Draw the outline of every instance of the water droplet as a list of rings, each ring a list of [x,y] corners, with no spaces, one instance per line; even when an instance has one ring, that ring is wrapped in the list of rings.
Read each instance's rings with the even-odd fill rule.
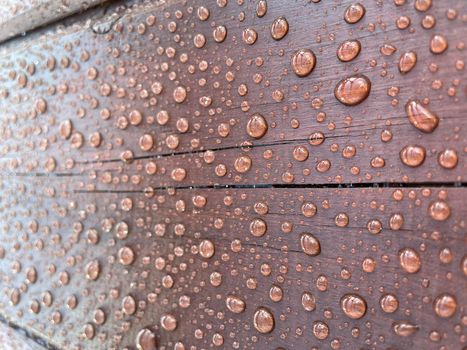
[[[127,265],[131,265],[133,263],[135,256],[133,250],[129,247],[125,246],[125,247],[120,248],[118,252],[118,259],[121,264],[127,266]]]
[[[136,337],[136,344],[137,350],[157,350],[157,340],[155,334],[150,330],[146,328],[139,331]]]
[[[403,148],[400,152],[400,158],[403,163],[408,166],[413,167],[417,167],[424,163],[426,153],[425,149],[421,146],[413,145],[408,145]]]
[[[93,260],[87,264],[85,269],[86,273],[86,278],[93,281],[97,279],[99,277],[100,271],[100,265],[98,261],[97,260]]]
[[[343,104],[351,106],[356,105],[362,102],[369,96],[371,88],[371,82],[366,76],[362,75],[356,75],[354,76],[348,77],[340,81],[336,86],[334,93],[337,100]]]
[[[123,313],[127,315],[133,315],[136,311],[136,302],[134,298],[130,295],[126,295],[122,300],[122,304],[121,305]]]
[[[253,45],[256,42],[257,38],[257,33],[254,29],[250,28],[246,28],[245,30],[244,28],[242,35],[243,42],[249,45]]]
[[[300,49],[294,53],[291,59],[291,65],[293,70],[297,76],[302,77],[308,76],[313,70],[316,64],[316,58],[314,54],[311,50],[307,49]]]
[[[430,49],[432,53],[436,54],[440,54],[444,52],[448,47],[448,42],[446,38],[444,36],[440,35],[434,35],[431,40],[430,43]]]
[[[268,129],[268,127],[267,123],[265,119],[261,114],[257,113],[255,113],[249,119],[246,127],[246,131],[248,135],[254,138],[258,139],[263,137],[266,133]]]
[[[252,162],[251,158],[247,155],[243,155],[236,158],[234,165],[235,170],[240,173],[245,173],[251,168]]]
[[[417,62],[417,56],[415,52],[411,51],[402,54],[399,60],[399,71],[403,74],[405,74],[411,71],[415,66]]]
[[[338,214],[337,214],[334,221],[335,221],[336,226],[341,227],[345,227],[348,225],[349,221],[348,215],[345,213],[340,213]]]
[[[395,322],[393,325],[393,330],[395,334],[399,336],[406,337],[415,334],[419,329],[419,327],[407,321],[398,321],[400,322]]]
[[[428,208],[428,212],[431,218],[437,221],[444,221],[448,219],[450,217],[451,213],[451,209],[447,202],[443,200],[438,200],[431,203]]]
[[[365,300],[360,296],[355,294],[347,294],[342,297],[340,303],[342,311],[350,318],[354,319],[358,319],[362,318],[365,314],[367,308]]]
[[[456,151],[452,149],[446,149],[438,154],[438,162],[443,168],[448,169],[452,169],[456,167],[458,162],[458,155]]]
[[[209,17],[210,16],[210,12],[209,9],[203,6],[200,6],[197,11],[198,18],[202,21],[206,21]]]
[[[432,5],[432,0],[415,0],[414,5],[415,9],[421,12],[424,12],[428,10]]]
[[[312,294],[308,292],[304,292],[301,299],[302,305],[305,310],[311,312],[315,310],[316,306],[316,302],[315,298]]]
[[[402,269],[408,273],[415,273],[419,271],[421,267],[421,260],[419,254],[414,250],[410,248],[403,248],[399,253],[399,262]]]
[[[439,118],[433,113],[423,106],[422,104],[415,100],[410,100],[405,107],[408,118],[411,124],[419,130],[426,133],[430,133],[434,131],[437,127],[439,122]]]
[[[245,309],[246,305],[244,301],[238,297],[232,295],[228,295],[226,299],[226,308],[233,313],[237,313],[235,314],[242,313]]]
[[[266,233],[267,229],[267,226],[265,221],[261,219],[257,218],[252,221],[250,225],[250,232],[253,236],[257,237],[261,237],[262,236]]]
[[[327,324],[321,321],[315,321],[313,324],[313,334],[317,339],[321,340],[325,340],[329,335],[329,328]]]
[[[392,313],[396,311],[398,309],[399,303],[395,295],[391,294],[386,294],[381,297],[380,301],[380,305],[382,310],[387,313]]]
[[[288,34],[289,25],[285,17],[277,17],[273,22],[271,28],[271,36],[276,40],[280,40]]]
[[[273,314],[267,309],[263,307],[259,307],[254,314],[253,324],[254,324],[255,329],[259,332],[264,334],[272,332],[274,328],[275,323]]]
[[[366,11],[363,5],[359,3],[355,3],[347,7],[344,14],[344,19],[347,23],[352,24],[354,24],[360,21],[364,16]]]
[[[173,93],[173,97],[176,103],[182,103],[185,101],[187,94],[186,88],[182,86],[179,86],[175,88]]]
[[[457,307],[457,302],[454,296],[453,296],[449,294],[441,294],[434,300],[433,305],[434,310],[436,314],[440,317],[444,318],[448,318],[454,315],[456,311]]]
[[[215,248],[213,243],[212,242],[212,241],[205,239],[199,244],[199,249],[200,255],[204,258],[210,258],[214,255],[215,251]]]
[[[316,237],[309,233],[302,233],[300,238],[300,242],[301,248],[305,254],[312,256],[314,256],[319,255],[321,250],[319,241]]]
[[[221,25],[215,28],[213,32],[213,36],[214,40],[218,43],[222,43],[225,39],[227,35],[227,29],[225,26]]]
[[[257,5],[256,8],[256,15],[261,18],[262,17],[267,13],[267,1],[265,0],[260,0]]]
[[[361,45],[359,41],[357,40],[347,40],[340,44],[340,45],[337,50],[337,56],[341,62],[348,62],[356,58],[359,54],[361,50]]]
[[[177,327],[177,321],[175,317],[173,315],[169,314],[164,314],[160,319],[161,326],[164,330],[169,331],[174,331]]]

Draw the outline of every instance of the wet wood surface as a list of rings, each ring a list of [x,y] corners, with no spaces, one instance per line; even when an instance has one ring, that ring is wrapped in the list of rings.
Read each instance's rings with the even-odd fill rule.
[[[467,91],[465,65],[466,6],[462,0],[365,1],[361,19],[353,1],[217,1],[121,2],[0,45],[0,274],[2,281],[0,311],[2,318],[48,347],[58,349],[409,349],[463,349],[466,345],[467,266],[466,243],[466,123]],[[349,40],[358,41],[361,49],[348,63],[338,58],[339,45]],[[360,78],[367,86],[346,85],[342,91],[336,87],[347,78]],[[299,50],[313,51],[314,65],[304,59],[292,59]],[[294,73],[312,67],[308,75],[302,77]],[[359,100],[354,106],[341,102]]]
[[[58,0],[26,0],[22,1],[10,0],[2,0],[0,10],[0,42],[13,38],[19,35],[23,35],[37,28],[59,20],[66,17],[81,11],[85,11],[95,6],[104,2],[106,0],[90,0],[86,1],[76,0],[68,0],[64,1]]]

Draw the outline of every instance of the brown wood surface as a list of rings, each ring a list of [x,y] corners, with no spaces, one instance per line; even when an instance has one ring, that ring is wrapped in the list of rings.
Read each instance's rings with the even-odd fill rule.
[[[399,349],[462,349],[466,347],[467,306],[466,203],[466,119],[467,101],[465,36],[467,32],[467,8],[463,0],[428,1],[362,1],[366,14],[355,24],[346,23],[343,16],[352,1],[267,1],[266,15],[257,15],[258,1],[219,1],[118,2],[105,11],[93,12],[0,45],[0,275],[1,279],[0,314],[4,321],[27,332],[28,336],[57,349]],[[349,107],[336,100],[335,89],[341,78],[364,74],[372,84],[367,99]],[[414,99],[439,119],[437,127],[425,133],[411,123],[404,106]],[[291,57],[298,49],[312,49],[317,63],[310,75],[298,78],[291,67]],[[423,163],[413,168],[403,163],[400,153],[405,146],[422,146],[426,154]],[[341,62],[335,53],[345,40],[359,40],[362,52],[350,62]],[[269,126],[265,134],[256,139],[247,133],[248,121],[258,112]],[[285,17],[290,28],[280,41],[271,37],[271,26],[278,17]],[[417,54],[416,65],[407,74],[400,73],[399,57],[410,50]],[[429,45],[436,34],[448,42],[447,49],[437,55]],[[272,327],[255,321],[255,312],[265,309],[275,321]],[[236,314],[225,304],[234,295],[246,306]],[[228,33],[223,43],[214,41],[213,29],[224,25]],[[304,292],[312,294],[316,304],[311,312],[301,305]],[[381,300],[390,293],[397,301],[397,308],[390,313]],[[244,30],[256,31],[257,41],[250,46],[242,40]],[[154,338],[154,344],[140,342],[143,329]],[[396,50],[391,56],[383,54],[382,45],[393,45]],[[182,86],[187,93],[182,102],[173,96]],[[310,142],[310,135],[323,134],[323,143]],[[434,27],[425,29],[428,15],[435,19]],[[304,233],[316,240],[304,248]],[[401,258],[402,252],[411,252],[417,261]],[[308,157],[297,157],[297,147],[308,151]],[[122,221],[128,225],[127,237],[121,237]],[[124,304],[130,299],[136,303],[132,313]],[[161,111],[168,111],[168,122],[161,122]],[[203,21],[202,6],[209,10],[209,17]],[[92,277],[89,264],[100,266]],[[355,297],[343,305],[342,300],[350,295]],[[410,19],[408,29],[399,27]]]

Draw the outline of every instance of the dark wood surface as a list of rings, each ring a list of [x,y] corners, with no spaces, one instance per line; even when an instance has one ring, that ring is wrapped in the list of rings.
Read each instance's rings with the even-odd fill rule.
[[[467,8],[462,0],[438,0],[425,12],[422,6],[430,1],[362,1],[366,15],[354,25],[344,21],[344,13],[352,1],[267,1],[267,13],[261,18],[256,13],[257,1],[218,1],[154,3],[122,2],[0,45],[0,273],[1,279],[0,314],[5,321],[56,349],[153,349],[137,342],[141,330],[148,329],[156,339],[158,349],[410,349],[463,349],[466,345],[466,160],[467,85],[464,65],[466,60]],[[372,84],[368,98],[354,106],[346,106],[335,98],[335,88],[342,78],[364,74]],[[436,128],[428,133],[416,128],[407,116],[406,103],[415,99],[440,120]],[[299,49],[312,49],[317,63],[310,75],[298,78],[291,66],[291,56]],[[427,152],[423,163],[412,168],[403,163],[400,153],[406,145],[422,147]],[[341,62],[335,53],[344,40],[359,40],[362,52],[351,62]],[[268,126],[266,134],[256,139],[247,133],[248,122],[256,112],[262,115]],[[254,313],[265,307],[275,320],[269,334],[255,328]],[[281,15],[288,21],[288,33],[279,41],[271,37],[271,24]],[[398,65],[402,53],[416,51],[417,61],[412,70],[402,75]],[[435,55],[429,45],[434,35],[440,35],[449,43],[445,52]],[[391,293],[399,303],[393,314],[382,310],[381,298]],[[245,302],[244,312],[233,313],[225,304],[232,294]],[[341,305],[344,297],[351,294],[362,300],[351,313]],[[314,295],[316,307],[307,312],[301,304],[304,292]],[[255,29],[258,39],[250,46],[241,39],[245,29]],[[224,42],[216,43],[212,30],[221,25],[228,29]],[[399,258],[407,248],[420,259],[405,266]],[[130,295],[136,303],[135,313],[125,314],[122,304]],[[300,245],[305,232],[320,242],[305,249]],[[421,24],[426,15],[435,17],[436,25],[429,30]],[[209,9],[209,18],[202,22],[197,13],[201,5]],[[117,237],[121,221],[128,224],[127,238]],[[174,91],[183,86],[187,98],[175,102]],[[390,57],[381,53],[383,45],[393,45],[397,50]],[[134,254],[134,260],[124,266],[123,247]],[[397,28],[401,15],[411,19],[408,29]],[[317,324],[329,330],[326,339],[318,339]],[[321,132],[324,142],[313,145],[308,140]],[[442,161],[444,154],[457,154],[457,162]],[[167,123],[157,122],[162,110],[169,112]],[[100,266],[97,275],[89,276],[91,262]],[[309,152],[306,160],[297,155],[297,146]],[[195,46],[202,34],[207,41],[201,49]],[[177,321],[174,331],[167,326],[171,317]],[[69,308],[71,297],[76,298],[76,307]],[[40,305],[36,313],[30,310],[35,303]]]

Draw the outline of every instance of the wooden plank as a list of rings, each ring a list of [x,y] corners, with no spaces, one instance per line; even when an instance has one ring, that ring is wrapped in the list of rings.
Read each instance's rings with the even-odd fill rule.
[[[84,2],[80,0],[69,0],[65,1],[57,0],[27,0],[23,1],[9,0],[2,0],[0,11],[0,42],[10,39],[18,35],[23,35],[27,32],[37,28],[67,17],[81,11],[85,11],[92,7],[105,2],[105,0],[89,0]]]
[[[430,1],[364,1],[365,15],[355,24],[346,23],[343,16],[353,1],[268,1],[265,15],[257,11],[258,1],[173,1],[110,7],[109,14],[84,16],[68,26],[55,26],[0,46],[0,316],[56,349],[205,349],[219,347],[230,349],[459,349],[465,347],[466,210],[466,118],[467,96],[464,35],[467,16],[463,0],[441,0],[424,9]],[[341,79],[358,74],[367,76],[372,86],[367,98],[352,107],[339,102],[334,92]],[[307,77],[297,77],[291,64],[292,56],[300,49],[312,49],[317,64]],[[346,40],[359,40],[362,50],[356,58],[344,64],[336,55],[339,45]],[[405,146],[422,146],[426,153],[423,163],[415,167],[403,163],[401,153]],[[401,73],[399,58],[410,50],[416,52],[417,62],[410,72]],[[409,119],[406,104],[415,98],[429,112]],[[247,129],[257,112],[264,118],[268,131]],[[442,39],[430,47],[434,34],[448,41],[447,50],[438,54]],[[280,29],[271,37],[273,23],[283,29],[285,17],[289,28],[279,41]],[[410,19],[408,29],[399,28]]]
[[[43,165],[52,154],[59,168],[66,169],[65,162],[71,158],[77,163],[98,160],[120,161],[122,152],[129,151],[136,158],[181,153],[184,157],[167,160],[167,169],[180,167],[180,162],[196,163],[200,151],[214,149],[219,159],[225,158],[228,174],[219,180],[211,168],[222,163],[216,161],[209,167],[185,169],[192,183],[201,176],[206,184],[213,182],[230,182],[235,175],[247,184],[262,180],[265,166],[277,170],[276,182],[287,182],[287,171],[293,174],[295,183],[464,181],[465,123],[465,71],[462,67],[462,31],[457,30],[456,23],[462,21],[461,2],[451,1],[448,6],[459,15],[453,20],[447,20],[443,6],[433,6],[432,13],[438,20],[435,29],[451,43],[445,54],[433,55],[428,48],[434,30],[398,30],[393,22],[406,11],[412,11],[413,29],[425,15],[408,6],[370,5],[362,22],[354,26],[341,23],[345,3],[327,12],[328,26],[323,30],[317,23],[309,31],[323,42],[309,44],[316,52],[318,62],[314,72],[307,78],[297,78],[290,68],[290,57],[309,34],[297,24],[277,46],[277,52],[267,50],[274,41],[269,34],[272,19],[286,13],[285,4],[271,6],[266,17],[260,19],[254,16],[254,3],[242,5],[250,15],[242,23],[230,18],[238,5],[211,8],[211,17],[229,28],[227,39],[219,44],[214,41],[209,23],[197,19],[194,5],[184,7],[186,24],[207,38],[202,50],[193,46],[194,35],[179,28],[172,34],[167,28],[178,21],[165,17],[162,10],[153,15],[150,7],[135,12],[114,23],[117,29],[105,35],[96,34],[90,27],[77,33],[75,26],[69,35],[62,34],[20,48],[6,48],[2,62],[2,89],[7,96],[0,101],[4,113],[2,121],[9,147],[4,153],[5,158],[27,156],[30,152],[23,140],[37,143],[47,137],[50,151],[38,156]],[[340,104],[332,94],[338,80],[353,73],[366,74],[372,82],[370,97],[358,106],[349,107]],[[433,133],[425,134],[409,123],[404,105],[413,98],[430,103],[427,108],[440,117],[439,125]],[[73,131],[82,135],[84,141],[100,132],[101,142],[97,148],[86,143],[77,151],[58,137],[60,124],[72,120]],[[354,61],[343,64],[337,60],[336,51],[340,41],[358,37],[364,50]],[[414,169],[402,163],[399,153],[407,145],[421,145],[427,154],[425,162]],[[246,143],[259,147],[250,153],[254,159],[250,170],[241,175],[232,168],[241,150],[230,150]],[[262,113],[269,126],[266,135],[257,141],[245,132],[249,118],[255,113]],[[400,75],[397,64],[400,54],[412,49],[418,51],[418,62],[410,73]],[[249,26],[256,28],[259,38],[250,51],[241,38],[241,31]],[[454,168],[447,170],[440,165],[438,157],[447,150],[455,152],[459,161]],[[178,105],[172,96],[177,84],[189,90],[186,100]],[[373,31],[371,13],[386,11],[389,18]],[[302,163],[294,158],[293,152],[297,145],[305,147],[311,156]],[[139,147],[140,138],[147,134],[152,136],[155,145],[146,152]],[[381,45],[389,43],[397,46],[397,53],[388,57],[380,53]],[[317,132],[323,133],[325,140],[321,145],[312,147],[306,143]],[[302,9],[309,17],[325,10],[322,3]],[[163,127],[157,123],[157,114],[169,110],[169,121]],[[316,165],[321,161],[329,162],[329,170],[316,174]],[[230,57],[224,53],[228,47],[238,47],[239,56]],[[213,101],[209,107],[201,107],[199,99],[207,96]],[[161,93],[157,95],[150,89],[154,82],[161,84]],[[273,99],[274,91],[283,91],[284,97],[280,102]],[[237,91],[242,84],[248,86],[248,93],[242,97]],[[165,38],[180,41],[165,46],[158,43]],[[293,17],[303,8],[297,5],[288,10]],[[43,115],[35,110],[35,104],[47,105]],[[24,161],[15,171],[28,171],[29,164]],[[129,122],[131,115],[138,124],[139,114],[143,118],[137,127]],[[391,88],[400,91],[395,97],[387,96]],[[48,128],[36,136],[34,132],[44,127],[46,117]],[[263,77],[259,85],[253,82],[256,73]],[[264,150],[273,151],[271,158],[264,160]],[[309,170],[318,177],[300,175]],[[163,183],[172,179],[164,173]],[[225,83],[226,89],[212,87]],[[216,60],[209,52],[220,53]],[[166,9],[176,11],[176,3]],[[272,148],[278,142],[286,145]],[[156,43],[148,46],[153,37]],[[419,41],[425,44],[417,49]]]
[[[338,342],[343,348],[356,348],[367,343],[397,348],[459,347],[463,343],[452,324],[460,322],[465,312],[466,296],[458,287],[465,278],[465,189],[440,188],[328,189],[221,189],[157,191],[151,196],[140,193],[77,194],[67,193],[64,186],[56,184],[57,192],[47,196],[45,189],[53,187],[49,180],[27,179],[21,185],[3,184],[11,204],[2,206],[3,261],[0,272],[6,284],[0,298],[1,312],[21,325],[47,338],[59,348],[75,349],[122,348],[134,346],[138,332],[146,326],[152,330],[161,346],[170,346],[179,340],[187,346],[207,347],[222,334],[225,348],[269,348],[272,344],[289,348],[327,347]],[[357,320],[348,319],[338,302],[346,293],[356,293],[366,301],[366,315]],[[275,327],[271,334],[262,335],[253,328],[253,315],[258,307],[267,307],[275,317]],[[444,292],[456,297],[454,314],[449,320],[436,315],[436,298]],[[400,251],[411,248],[420,258],[420,271],[408,274],[400,262]],[[305,253],[300,242],[303,233],[311,233],[320,243],[319,255],[312,256]],[[233,293],[247,304],[244,312],[235,315],[225,307],[226,298]],[[388,293],[396,295],[399,305],[397,311],[388,314],[381,309],[380,299]],[[405,321],[415,326],[418,332],[405,338],[394,333],[393,322]],[[12,304],[14,292],[22,287],[31,267],[37,271],[37,281],[28,283],[17,304]],[[138,305],[136,315],[121,315],[123,297],[131,295]],[[323,321],[331,331],[326,340],[318,340],[313,334],[313,323]],[[302,308],[301,299],[304,292],[310,292],[316,299],[316,309],[309,313]],[[92,261],[100,261],[100,273],[95,281],[86,280],[87,265]],[[175,332],[161,329],[161,317],[166,314],[174,316],[178,323]],[[32,302],[50,296],[54,299],[50,307],[42,304],[37,315],[29,311]],[[118,260],[122,247],[130,247],[135,260],[126,266]],[[449,205],[450,217],[441,221],[439,212],[430,210],[436,202]],[[283,294],[281,301],[269,296],[274,285],[280,287]],[[106,321],[97,325],[92,317],[103,309]],[[65,306],[73,294],[78,298],[77,307],[71,310]],[[85,324],[92,325],[87,334],[95,334],[94,339],[86,339],[83,334]],[[220,286],[213,285],[214,271],[223,277]],[[122,222],[128,223],[128,236],[123,238],[121,227]],[[259,219],[268,227],[260,237],[257,227],[261,227]],[[21,270],[12,274],[17,262],[21,262]],[[439,342],[431,341],[437,334],[443,335]],[[346,227],[341,226],[344,217],[349,219]],[[209,243],[215,249],[210,257]],[[36,198],[38,202],[32,203],[27,198]],[[203,208],[201,196],[207,200]]]

